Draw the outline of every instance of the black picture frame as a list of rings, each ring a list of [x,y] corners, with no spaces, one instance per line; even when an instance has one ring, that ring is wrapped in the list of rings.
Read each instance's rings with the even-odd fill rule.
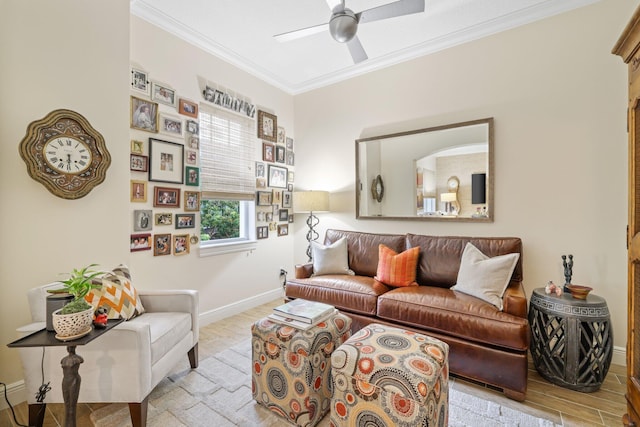
[[[148,170],[149,181],[170,183],[177,184],[183,184],[184,180],[184,145],[177,143],[151,138],[149,138],[149,172]]]

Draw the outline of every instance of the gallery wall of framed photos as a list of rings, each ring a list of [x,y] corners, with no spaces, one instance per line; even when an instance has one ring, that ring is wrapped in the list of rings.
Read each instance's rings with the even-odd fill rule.
[[[294,141],[278,123],[276,114],[258,108],[247,98],[214,83],[206,83],[202,91],[202,100],[184,98],[170,83],[155,80],[153,75],[141,67],[131,66],[130,122],[131,134],[130,174],[130,199],[132,207],[132,228],[130,236],[130,251],[162,256],[169,255],[180,256],[189,255],[200,241],[200,184],[199,153],[200,148],[198,114],[200,102],[257,120],[255,175],[256,179],[256,239],[289,235],[289,224],[293,222],[292,197],[294,174]]]

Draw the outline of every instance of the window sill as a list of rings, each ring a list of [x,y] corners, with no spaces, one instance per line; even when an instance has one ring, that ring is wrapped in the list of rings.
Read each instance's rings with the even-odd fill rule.
[[[216,244],[201,242],[199,250],[199,256],[204,257],[220,255],[229,253],[250,251],[250,252],[256,249],[256,240],[242,240],[244,241],[232,242],[228,242]]]

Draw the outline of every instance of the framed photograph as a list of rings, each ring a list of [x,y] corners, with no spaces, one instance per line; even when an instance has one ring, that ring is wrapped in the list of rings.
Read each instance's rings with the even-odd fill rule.
[[[199,240],[199,237],[196,235],[191,235],[190,240],[189,238],[190,242],[191,245],[195,245],[198,244]]]
[[[256,188],[259,189],[266,189],[267,187],[267,185],[266,178],[258,177],[260,178],[256,178]]]
[[[287,150],[286,153],[286,164],[290,166],[294,166],[295,157],[293,151]]]
[[[263,239],[268,238],[269,230],[268,231],[268,226],[259,226],[257,227],[256,228],[256,235],[257,239]]]
[[[186,177],[185,184],[189,186],[199,186],[199,168],[190,166],[186,166],[185,169],[185,175]]]
[[[158,132],[158,105],[157,103],[131,96],[130,99],[130,127],[133,129],[137,129],[149,132],[156,133]]]
[[[268,186],[278,188],[287,188],[287,179],[288,173],[287,168],[273,165],[268,165]]]
[[[197,165],[198,151],[190,150],[186,150],[185,157],[186,155],[185,160],[186,164],[191,165]]]
[[[173,223],[173,215],[170,213],[156,213],[154,217],[155,221],[155,225],[172,225]]]
[[[279,163],[285,163],[286,159],[285,156],[285,152],[286,150],[284,146],[281,146],[279,145],[275,147],[276,151],[276,159],[275,161]]]
[[[194,191],[185,191],[184,195],[185,201],[184,206],[184,210],[190,212],[200,212],[200,192]]]
[[[180,235],[173,235],[173,254],[177,256],[180,255],[187,255],[190,251],[190,243],[189,234],[182,234]]]
[[[176,94],[174,90],[158,82],[152,81],[151,88],[151,99],[153,100],[167,105],[174,106],[176,105]]]
[[[130,180],[130,202],[139,202],[143,203],[147,201],[147,181]]]
[[[194,135],[199,133],[199,127],[198,122],[191,120],[187,120],[186,125],[187,132]]]
[[[135,91],[139,92],[148,96],[150,95],[150,82],[148,79],[148,74],[147,72],[137,68],[131,67],[131,89]]]
[[[285,208],[291,208],[292,206],[292,193],[289,191],[283,191],[282,194],[282,207]]]
[[[287,177],[287,181],[291,183],[295,182],[294,181],[294,173],[293,171],[289,171]]]
[[[278,236],[287,236],[288,234],[288,224],[278,224],[277,229]]]
[[[257,191],[257,206],[270,206],[271,204],[272,197],[272,193],[268,191]]]
[[[130,171],[147,172],[148,170],[148,156],[141,155],[137,154],[130,154]]]
[[[178,113],[194,118],[198,118],[198,104],[186,99],[180,98],[179,101]]]
[[[278,216],[279,215],[280,205],[278,204],[272,204],[272,213],[274,216]]]
[[[159,113],[160,132],[178,137],[183,137],[183,124],[182,120],[178,117],[162,113]]]
[[[133,252],[147,250],[151,249],[151,233],[146,233],[144,234],[134,234],[130,235],[130,251]]]
[[[270,162],[274,162],[275,158],[275,147],[273,144],[269,143],[263,142],[263,161]]]
[[[184,162],[184,146],[181,144],[150,138],[149,141],[149,181],[163,182],[179,184],[183,184]]]
[[[195,228],[195,214],[190,214],[183,213],[175,215],[175,228],[180,229]]]
[[[285,128],[280,126],[278,126],[277,131],[277,143],[284,144],[285,144]]]
[[[285,141],[286,149],[289,150],[293,150],[293,145],[294,143],[293,138],[289,137],[286,137]]]
[[[258,138],[271,142],[277,142],[277,117],[274,115],[258,109]]]
[[[279,212],[279,220],[282,221],[288,221],[288,209],[280,209]]]
[[[194,150],[199,150],[199,137],[197,134],[193,134],[189,136],[188,141],[188,147]]]
[[[266,217],[265,216],[265,212],[263,211],[259,211],[257,212],[256,213],[256,221],[260,222],[264,222]]]
[[[152,210],[134,210],[133,215],[133,227],[134,231],[150,231],[152,228]]]
[[[154,256],[158,256],[169,255],[171,254],[171,234],[154,234],[153,238]]]
[[[255,176],[259,178],[264,178],[266,177],[265,164],[261,162],[256,161],[255,164]]]
[[[288,183],[287,186],[287,191],[292,192],[293,192],[293,185],[292,183]]]
[[[144,143],[143,141],[135,140],[131,140],[131,153],[134,154],[140,154],[140,155],[144,154]]]
[[[272,192],[272,205],[279,206],[282,202],[282,192],[279,190],[273,189]],[[275,211],[274,209],[274,214],[278,213],[277,208]]]
[[[289,215],[288,221],[289,223],[293,223],[294,221],[294,215],[293,213]]]
[[[158,187],[156,186],[154,189],[154,200],[153,207],[180,207],[180,188]]]
[[[272,222],[273,220],[273,214],[272,212],[269,212],[265,213],[265,221],[268,222]]]

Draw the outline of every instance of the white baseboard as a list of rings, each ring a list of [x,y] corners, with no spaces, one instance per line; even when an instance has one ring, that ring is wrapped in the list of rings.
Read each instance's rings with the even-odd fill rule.
[[[23,380],[7,385],[7,397],[12,406],[16,406],[18,404],[27,400],[26,391],[25,385]],[[1,395],[0,404],[0,410],[8,409],[8,406],[4,398],[4,390],[0,390]],[[29,421],[27,420],[19,420],[25,424]]]
[[[626,366],[626,349],[627,348],[623,347],[613,346],[612,364]]]
[[[272,301],[279,298],[284,298],[283,288],[276,288],[276,289],[242,300],[233,303],[228,305],[205,312],[199,315],[200,326],[205,326],[209,324],[237,314],[247,310]]]

